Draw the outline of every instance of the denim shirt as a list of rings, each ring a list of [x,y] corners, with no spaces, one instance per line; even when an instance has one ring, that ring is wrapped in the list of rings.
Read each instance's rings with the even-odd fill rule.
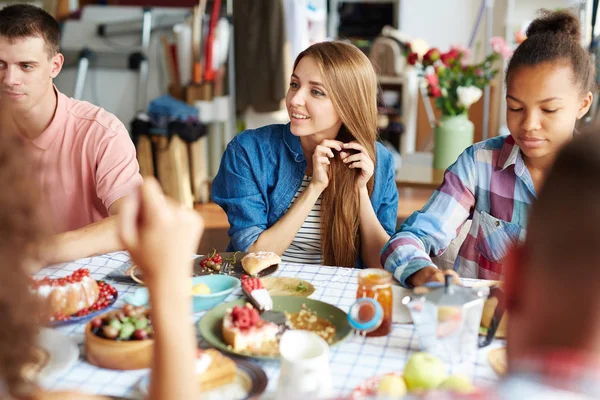
[[[250,246],[255,243],[261,233],[276,223],[286,212],[303,180],[307,165],[302,149],[300,139],[291,133],[289,124],[278,124],[245,131],[236,136],[228,145],[223,155],[218,173],[213,181],[212,190],[213,201],[223,208],[227,215],[230,226],[228,233],[230,238],[229,251],[247,251]],[[374,174],[374,186],[371,196],[371,202],[378,219],[385,230],[389,235],[394,234],[397,216],[398,194],[395,179],[394,161],[392,155],[384,146],[376,142],[376,162]],[[356,266],[363,267],[363,262],[359,259]]]

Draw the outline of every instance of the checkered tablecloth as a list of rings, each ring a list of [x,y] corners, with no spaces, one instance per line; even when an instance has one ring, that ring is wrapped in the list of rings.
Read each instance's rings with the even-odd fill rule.
[[[413,325],[394,323],[392,333],[386,337],[376,338],[367,338],[357,335],[353,335],[342,343],[331,348],[330,364],[335,392],[341,395],[348,394],[358,385],[369,377],[402,370],[409,356],[420,348]],[[86,362],[83,345],[85,321],[55,328],[77,342],[81,351],[81,357],[72,368],[42,381],[43,386],[51,390],[72,389],[90,393],[137,398],[143,398],[137,386],[142,377],[149,373],[149,370],[126,371],[117,371],[98,368]],[[283,263],[274,276],[296,277],[311,282],[316,289],[311,298],[332,304],[347,312],[355,300],[357,287],[357,270],[321,266]],[[95,279],[105,279],[106,275],[125,264],[131,264],[127,252],[117,252],[101,256],[84,259],[43,269],[37,276],[63,277],[70,274],[78,268],[87,267]],[[459,366],[459,372],[470,375],[476,385],[485,386],[494,383],[498,378],[487,361],[487,352],[493,348],[503,345],[503,341],[495,341],[492,345],[478,352],[477,359]],[[267,393],[273,393],[276,389],[279,372],[279,361],[261,361],[257,363],[265,370],[269,380]],[[120,283],[109,281],[119,291],[119,300],[112,306],[120,308],[123,304],[122,297],[127,293],[133,293],[139,286],[135,284]],[[241,289],[230,295],[225,301],[235,300],[241,296]],[[207,346],[206,342],[198,335],[200,346]],[[197,322],[204,313],[198,313],[194,315]]]

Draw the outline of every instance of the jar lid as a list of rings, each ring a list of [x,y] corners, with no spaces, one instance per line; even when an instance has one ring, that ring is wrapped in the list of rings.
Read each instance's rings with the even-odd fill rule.
[[[454,283],[452,276],[447,275],[445,278],[445,283],[432,282],[424,285],[426,289],[424,293],[419,293],[414,297],[420,297],[438,306],[462,306],[477,300],[487,298],[490,289],[486,287],[473,288]]]
[[[368,269],[363,269],[358,272],[358,280],[360,285],[360,282],[365,282],[372,285],[377,285],[388,284],[392,282],[393,276],[390,272],[380,268],[366,268]]]
[[[351,327],[359,331],[363,331],[370,332],[376,330],[381,325],[383,318],[383,310],[379,302],[371,298],[364,297],[359,299],[351,306],[347,316],[348,321]]]

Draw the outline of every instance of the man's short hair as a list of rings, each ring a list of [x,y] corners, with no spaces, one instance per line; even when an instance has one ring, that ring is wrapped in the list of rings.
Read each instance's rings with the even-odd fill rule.
[[[58,22],[49,14],[41,8],[27,4],[17,4],[8,6],[0,10],[0,37],[6,38],[12,41],[34,37],[38,37],[44,40],[47,53],[50,58],[59,53],[60,39],[60,28]]]

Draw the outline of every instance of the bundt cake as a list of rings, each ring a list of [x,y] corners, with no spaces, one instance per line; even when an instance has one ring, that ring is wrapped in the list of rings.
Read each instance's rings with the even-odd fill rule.
[[[88,269],[82,268],[77,270],[70,275],[65,277],[52,279],[48,277],[35,281],[33,285],[34,292],[43,299],[47,299],[49,307],[49,312],[53,315],[58,316],[62,315],[66,316],[74,314],[93,305],[97,300],[99,296],[99,287],[97,282],[91,277]]]

